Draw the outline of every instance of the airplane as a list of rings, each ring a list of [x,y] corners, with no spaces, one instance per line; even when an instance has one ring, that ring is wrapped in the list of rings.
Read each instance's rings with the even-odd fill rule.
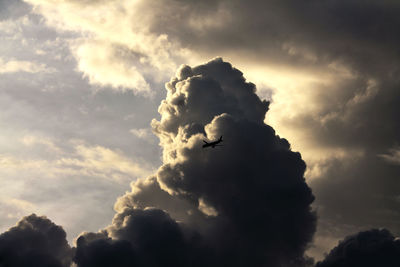
[[[204,140],[202,141],[205,143],[202,147],[204,148],[209,147],[215,148],[217,146],[223,146],[221,145],[217,145],[222,142],[223,142],[222,137],[222,136],[217,140],[209,143]]]

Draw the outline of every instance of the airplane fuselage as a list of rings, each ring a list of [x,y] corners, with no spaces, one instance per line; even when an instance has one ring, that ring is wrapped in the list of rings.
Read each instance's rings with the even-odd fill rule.
[[[214,141],[209,143],[203,140],[204,144],[205,143],[202,147],[204,148],[209,147],[215,148],[220,143],[224,140],[222,140],[222,135],[217,141]]]

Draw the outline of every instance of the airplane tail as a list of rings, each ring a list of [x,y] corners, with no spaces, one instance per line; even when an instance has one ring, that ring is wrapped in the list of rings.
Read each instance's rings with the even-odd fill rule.
[[[222,134],[219,139],[221,141],[223,141],[222,136]]]

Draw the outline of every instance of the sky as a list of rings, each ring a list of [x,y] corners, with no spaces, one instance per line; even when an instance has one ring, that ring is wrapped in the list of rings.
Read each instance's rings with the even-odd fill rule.
[[[2,189],[0,203],[0,266],[29,266],[37,261],[42,266],[241,266],[333,266],[347,261],[360,266],[398,266],[400,223],[400,89],[400,3],[395,0],[302,1],[184,0],[147,1],[143,0],[0,0],[0,178]],[[200,148],[204,140],[216,140],[222,134],[225,146],[206,150]],[[38,238],[42,242],[33,256],[28,252]],[[23,261],[16,255],[24,255],[32,261]],[[25,240],[20,236],[31,236],[32,242]]]

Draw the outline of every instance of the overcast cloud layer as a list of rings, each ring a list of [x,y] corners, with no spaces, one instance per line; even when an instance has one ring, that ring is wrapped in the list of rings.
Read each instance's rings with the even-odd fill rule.
[[[387,227],[395,236],[400,234],[399,213],[400,140],[399,113],[399,2],[395,1],[250,1],[180,1],[176,0],[148,1],[103,1],[99,0],[73,1],[28,0],[23,1],[3,1],[0,5],[0,27],[2,40],[0,62],[2,115],[0,122],[4,130],[1,137],[3,177],[7,177],[7,194],[1,201],[3,225],[7,227],[19,217],[32,211],[57,214],[57,221],[71,223],[68,216],[57,213],[59,205],[48,205],[60,200],[57,195],[62,192],[66,203],[75,203],[76,218],[89,215],[105,195],[110,196],[106,203],[110,206],[114,198],[125,190],[128,181],[136,178],[159,164],[156,140],[150,138],[148,125],[163,94],[159,89],[181,63],[198,64],[220,55],[243,71],[258,86],[258,96],[272,98],[266,122],[274,127],[278,134],[287,137],[295,151],[300,151],[307,164],[306,176],[316,198],[314,202],[319,217],[314,244],[309,253],[319,258],[346,235],[373,228]],[[206,198],[199,200],[202,191],[186,195],[186,190],[192,190],[192,183],[181,184],[168,178],[168,167],[163,178],[155,177],[139,181],[135,186],[143,195],[140,208],[154,204],[137,188],[162,189],[185,197],[171,199],[163,190],[157,195],[172,218],[187,219],[184,212],[170,209],[178,205],[189,208],[197,198],[204,211],[213,214],[217,208],[212,206]],[[169,120],[153,123],[164,147],[163,162],[172,160],[175,152],[170,135],[180,127],[172,115]],[[227,103],[208,111],[207,118],[229,108],[234,115],[252,121],[260,110],[243,110],[243,103]],[[79,209],[79,202],[68,192],[76,191],[77,184],[84,184],[81,199],[97,199],[89,202],[84,212]],[[142,169],[110,168],[111,158],[138,166],[145,161],[150,165]],[[207,124],[198,113],[197,106],[181,114],[184,121],[196,120]],[[50,188],[43,188],[40,177],[50,177],[63,172],[62,179],[44,183]],[[96,165],[87,165],[98,151],[106,153]],[[104,211],[100,207],[97,212],[103,223],[94,223],[91,229],[105,225]],[[35,180],[28,177],[37,166],[45,166],[46,172],[35,174]],[[162,113],[174,108],[168,101],[161,106]],[[197,124],[182,132],[201,133]],[[74,233],[83,226],[74,221]],[[48,150],[53,152],[58,148],[56,157],[49,157]],[[61,182],[67,189],[54,191]],[[105,176],[121,179],[103,182]],[[21,176],[16,170],[19,165],[24,166]],[[35,188],[36,192],[26,190],[19,194],[20,189]],[[216,101],[221,99],[217,96],[203,101]],[[86,188],[95,189],[94,198]],[[124,198],[117,203],[132,202]],[[222,116],[216,123],[229,119]],[[113,213],[109,206],[108,217]]]

